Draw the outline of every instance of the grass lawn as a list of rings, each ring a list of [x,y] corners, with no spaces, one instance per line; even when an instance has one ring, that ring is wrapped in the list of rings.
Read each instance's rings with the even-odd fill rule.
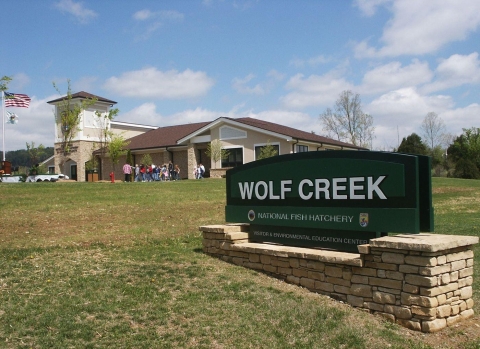
[[[223,262],[203,254],[199,225],[224,223],[225,180],[208,180],[160,183],[40,183],[0,184],[0,348],[480,348],[480,323],[478,315],[470,320],[438,333],[426,334],[410,331],[360,310],[256,272]],[[480,181],[434,178],[433,182],[436,233],[480,236]],[[476,314],[480,314],[480,246],[475,247],[474,297]]]

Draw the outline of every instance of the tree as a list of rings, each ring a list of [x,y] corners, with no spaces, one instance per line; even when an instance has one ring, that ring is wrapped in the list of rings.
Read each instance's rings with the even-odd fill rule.
[[[152,158],[150,154],[144,154],[141,159],[141,164],[145,165],[146,166],[147,166],[153,163],[153,162]]]
[[[27,151],[30,157],[31,162],[32,166],[40,162],[41,157],[45,154],[45,148],[42,143],[37,147],[35,147],[35,143],[31,141],[31,144],[27,143],[26,144]]]
[[[122,134],[115,134],[114,136],[113,134],[108,145],[108,155],[112,163],[113,170],[115,173],[115,165],[119,163],[119,158],[127,153],[127,151],[125,148],[130,142],[126,140],[125,139]]]
[[[460,165],[466,168],[469,168],[468,161],[470,161],[475,165],[478,170],[480,170],[480,128],[473,127],[469,129],[463,129],[463,134],[457,137],[451,145],[447,149],[448,158],[454,162],[455,166]],[[464,160],[466,161],[459,161]]]
[[[454,177],[458,178],[469,179],[479,179],[480,177],[480,172],[476,165],[471,160],[462,158],[456,163],[454,173]]]
[[[427,147],[426,146],[422,141],[421,137],[416,134],[417,133],[412,133],[412,134],[405,138],[403,138],[401,143],[397,151],[403,153],[422,155],[427,155],[428,151]]]
[[[85,99],[80,102],[74,102],[72,99],[70,80],[67,80],[68,85],[67,94],[62,100],[57,108],[57,124],[60,124],[61,128],[61,134],[60,151],[62,156],[60,158],[60,168],[64,171],[63,167],[67,156],[72,152],[72,140],[80,129],[81,113],[96,103],[98,99],[90,98]],[[62,94],[55,83],[53,82],[53,86],[60,95]]]
[[[85,170],[90,171],[88,172],[93,172],[97,170],[98,170],[98,162],[97,157],[92,151],[90,158],[85,164]],[[94,147],[95,149],[95,144]]]
[[[374,137],[373,116],[363,113],[359,94],[354,94],[350,89],[342,92],[337,100],[333,112],[329,107],[320,117],[324,127],[324,131],[328,132],[328,136],[336,138],[340,141],[348,142],[360,147],[371,148],[371,144]]]
[[[4,77],[0,78],[0,91],[6,91],[8,88],[8,84],[12,79],[11,77],[7,76],[2,76]]]
[[[425,141],[429,147],[431,151],[437,146],[442,144],[444,139],[445,130],[446,130],[443,120],[439,118],[437,114],[433,112],[429,112],[425,117],[422,123],[421,128]]]
[[[270,140],[267,140],[267,144],[265,146],[261,147],[257,160],[259,160],[271,157],[278,155],[278,151],[277,150],[270,142]]]
[[[127,152],[126,159],[126,163],[130,164],[131,166],[135,165],[133,163],[133,157],[130,149],[128,149]]]
[[[436,165],[440,163],[442,159],[438,157],[438,150],[441,146],[448,139],[448,135],[445,134],[446,129],[445,125],[443,121],[437,114],[433,112],[429,112],[425,117],[422,123],[421,128],[423,133],[423,137],[430,150],[430,154],[432,158],[432,165]]]
[[[222,148],[222,143],[220,140],[216,139],[212,141],[207,145],[206,154],[214,163],[214,168],[216,168],[216,165],[218,161],[228,158],[229,154],[228,150]]]
[[[33,165],[31,161],[31,157],[26,149],[22,149],[18,150],[5,152],[8,159],[9,158],[11,163],[13,167],[30,167]],[[41,162],[54,155],[54,147],[45,147],[43,153],[39,155],[38,162]]]
[[[99,142],[98,147],[99,145],[100,153],[101,157],[104,158],[105,153],[108,148],[109,142],[113,134],[110,128],[110,124],[113,119],[117,116],[119,112],[119,108],[113,108],[115,109],[110,109],[108,113],[101,113],[99,110],[95,111],[96,122],[98,129],[99,135],[98,133]]]

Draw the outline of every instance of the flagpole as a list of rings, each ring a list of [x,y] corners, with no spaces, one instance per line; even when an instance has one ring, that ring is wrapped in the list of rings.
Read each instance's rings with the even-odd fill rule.
[[[6,159],[5,158],[5,105],[4,101],[5,101],[4,95],[4,91],[2,89],[2,143],[3,157],[3,161],[4,163]]]

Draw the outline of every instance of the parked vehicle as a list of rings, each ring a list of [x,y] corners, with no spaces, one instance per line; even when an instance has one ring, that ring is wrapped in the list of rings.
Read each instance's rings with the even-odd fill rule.
[[[55,182],[59,179],[59,175],[57,174],[47,174],[43,175],[31,175],[26,178],[25,182]]]
[[[23,182],[23,178],[22,176],[18,176],[2,175],[4,176],[0,176],[0,182],[7,183],[19,183]]]
[[[29,174],[24,180],[24,176],[20,175],[12,175],[12,168],[10,162],[6,161],[2,161],[0,164],[0,182],[7,183],[33,182],[55,182],[61,179],[69,179],[69,177],[63,174],[40,174],[42,175],[34,174]]]

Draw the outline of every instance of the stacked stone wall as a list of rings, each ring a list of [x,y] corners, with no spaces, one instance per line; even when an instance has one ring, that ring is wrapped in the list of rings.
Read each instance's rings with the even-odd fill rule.
[[[226,175],[226,171],[230,169],[231,167],[227,168],[213,169],[210,169],[210,178],[224,178]]]
[[[382,316],[391,321],[411,329],[426,332],[434,332],[473,316],[473,245],[478,243],[478,237],[429,234],[402,235],[371,240],[370,244],[358,246],[360,254],[257,243],[250,243],[248,239],[248,225],[220,225],[200,227],[203,234],[203,248],[204,252],[231,263],[263,272],[290,283],[295,284]]]
[[[61,161],[67,162],[70,160],[76,163],[77,167],[77,181],[82,182],[86,181],[85,172],[85,163],[91,159],[91,155],[94,148],[94,142],[86,141],[73,141],[71,147],[72,151],[67,155],[63,155],[61,148],[62,143],[55,143],[55,156],[54,161],[55,167],[55,171],[57,174],[66,172],[67,176],[70,174],[68,169],[60,166]]]

